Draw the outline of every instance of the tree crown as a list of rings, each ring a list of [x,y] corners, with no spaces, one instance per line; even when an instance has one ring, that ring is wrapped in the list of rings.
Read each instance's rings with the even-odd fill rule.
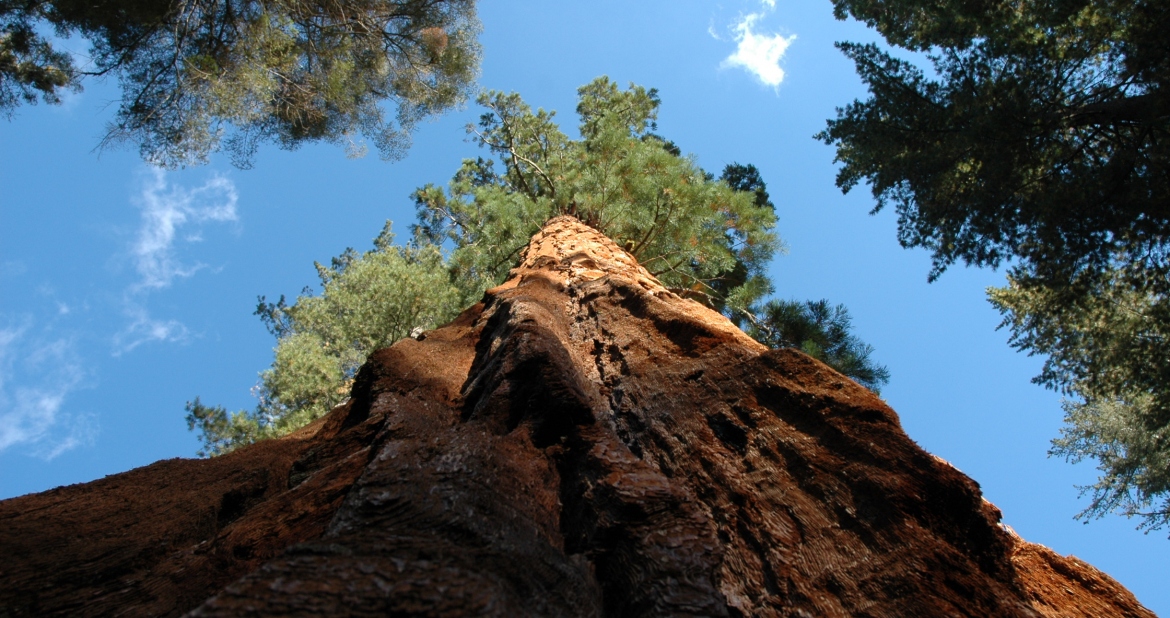
[[[238,166],[248,166],[260,142],[272,141],[289,150],[309,141],[323,140],[345,145],[353,155],[364,151],[363,136],[387,159],[403,155],[416,122],[464,101],[479,68],[478,24],[473,0],[295,0],[288,2],[262,2],[255,0],[198,0],[176,3],[169,0],[42,0],[0,2],[0,110],[9,113],[21,102],[58,102],[61,89],[78,88],[86,75],[117,75],[123,91],[121,104],[103,143],[126,142],[137,144],[146,160],[169,168],[204,162],[210,153],[225,148]],[[91,42],[92,66],[79,67],[38,32],[46,24],[62,35],[79,34]],[[380,104],[388,100],[397,108],[392,115]]]
[[[670,143],[652,134],[659,102],[656,92],[633,84],[625,91],[603,76],[578,90],[581,140],[569,139],[553,121],[555,113],[531,109],[518,95],[490,91],[478,97],[487,110],[477,127],[468,127],[477,141],[500,159],[501,173],[491,159],[466,160],[445,190],[430,184],[415,193],[420,222],[415,234],[431,243],[452,243],[451,261],[474,281],[500,280],[530,236],[550,217],[569,213],[613,238],[667,285],[713,302],[730,301],[740,308],[769,290],[762,268],[781,246],[774,232],[775,214],[770,202],[759,203],[754,193],[738,190],[704,172],[691,157],[679,156]],[[721,293],[717,285],[728,280],[738,266],[747,274],[735,289]]]

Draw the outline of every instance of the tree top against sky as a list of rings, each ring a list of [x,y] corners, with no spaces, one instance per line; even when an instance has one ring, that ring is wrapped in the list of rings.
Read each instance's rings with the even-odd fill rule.
[[[465,101],[478,74],[480,50],[474,0],[373,0],[366,2],[311,0],[272,3],[253,0],[198,0],[176,3],[166,0],[107,1],[49,0],[0,2],[0,112],[10,113],[21,103],[60,101],[61,92],[79,89],[84,77],[116,76],[123,96],[103,143],[125,142],[138,146],[146,161],[169,168],[204,163],[211,152],[227,150],[237,166],[249,166],[259,144],[272,141],[289,150],[317,139],[343,145],[351,155],[364,153],[367,139],[385,159],[401,158],[409,146],[412,130],[419,121]],[[62,37],[81,36],[92,45],[86,60],[62,50],[60,42],[43,34],[50,26]]]
[[[1170,91],[1166,87],[1170,74],[1170,6],[1163,2],[1122,2],[1118,0],[935,2],[915,0],[834,0],[837,16],[853,16],[878,30],[893,45],[928,53],[931,73],[874,45],[840,44],[872,94],[845,107],[818,137],[837,148],[838,184],[845,191],[864,181],[870,185],[879,209],[891,203],[899,214],[899,239],[905,247],[924,247],[934,254],[933,278],[954,261],[993,267],[1017,257],[1029,275],[1052,280],[1107,266],[1118,259],[1168,273],[1163,249],[1170,232]]]

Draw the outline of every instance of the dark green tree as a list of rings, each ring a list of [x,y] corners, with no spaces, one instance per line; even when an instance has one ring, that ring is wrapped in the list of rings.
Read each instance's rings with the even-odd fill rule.
[[[307,141],[322,140],[346,145],[353,155],[364,151],[363,137],[386,158],[400,157],[408,146],[412,129],[422,119],[464,101],[478,70],[478,25],[473,0],[292,0],[285,2],[241,0],[0,0],[0,111],[10,114],[21,102],[58,102],[61,90],[78,89],[85,76],[116,76],[122,88],[122,101],[104,141],[137,143],[148,162],[173,167],[202,162],[213,150],[227,149],[238,165],[247,166],[259,143],[271,140],[290,150]],[[89,63],[80,67],[43,34],[50,27],[60,36],[82,36],[92,44]]]
[[[720,179],[727,183],[733,190],[753,193],[756,206],[768,208],[774,212],[776,208],[771,201],[765,184],[758,169],[753,164],[745,164],[733,163],[726,166],[721,174]]]
[[[876,393],[889,381],[889,370],[872,359],[873,348],[851,333],[851,317],[844,305],[831,305],[828,300],[794,301],[771,300],[755,311],[747,333],[771,348],[796,348],[821,361]]]
[[[1170,111],[1170,4],[1157,0],[991,0],[978,2],[907,0],[833,0],[838,18],[854,17],[877,29],[891,46],[925,54],[929,72],[877,45],[840,44],[871,92],[869,98],[844,107],[818,137],[836,148],[841,168],[837,181],[843,191],[868,182],[880,209],[892,204],[898,213],[899,239],[905,247],[923,247],[933,252],[932,280],[957,261],[980,266],[1010,265],[1008,287],[990,291],[1019,349],[1050,356],[1038,382],[1068,394],[1068,428],[1052,452],[1075,459],[1096,458],[1104,471],[1086,515],[1100,515],[1115,508],[1156,527],[1170,522],[1166,508],[1145,508],[1170,494],[1170,400],[1170,373],[1118,352],[1156,349],[1170,326],[1167,299],[1170,287]]]
[[[849,104],[819,137],[837,147],[838,185],[847,191],[863,180],[871,186],[879,210],[892,202],[899,215],[899,238],[906,247],[925,247],[933,252],[935,277],[956,260],[995,267],[1014,257],[1022,271],[1058,286],[1081,271],[1107,268],[1117,260],[1142,265],[1165,281],[1167,266],[1164,249],[1170,228],[1170,92],[1167,87],[1170,47],[1164,34],[1170,26],[1170,6],[1160,1],[1140,2],[1108,0],[952,2],[834,0],[838,16],[852,15],[876,28],[894,45],[927,53],[934,76],[874,45],[840,44],[871,91],[871,98]]]

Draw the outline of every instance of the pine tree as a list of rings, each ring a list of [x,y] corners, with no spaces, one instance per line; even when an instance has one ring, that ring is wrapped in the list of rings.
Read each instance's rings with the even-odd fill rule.
[[[123,98],[104,143],[124,141],[138,145],[146,160],[169,168],[203,162],[211,152],[225,148],[239,165],[248,166],[259,143],[271,141],[291,150],[308,141],[321,140],[346,145],[352,155],[363,151],[363,136],[387,159],[401,156],[409,144],[411,131],[420,120],[463,102],[479,69],[478,23],[473,0],[294,0],[287,2],[262,2],[254,0],[0,0],[0,111],[10,114],[19,103],[58,102],[62,90],[79,89],[84,76],[118,76]],[[62,36],[79,35],[91,42],[91,65],[77,66],[70,55],[55,48],[43,32],[50,27]],[[391,115],[379,105],[390,100],[397,110]]]
[[[775,215],[772,206],[757,204],[755,193],[735,190],[725,182],[713,179],[689,157],[682,157],[674,145],[652,134],[660,102],[655,91],[634,85],[625,91],[603,76],[579,89],[580,140],[569,139],[554,122],[555,112],[533,111],[516,93],[487,92],[478,99],[487,110],[478,127],[468,128],[478,142],[499,158],[500,171],[492,159],[465,160],[446,189],[429,184],[415,193],[420,222],[415,232],[430,242],[452,244],[451,264],[467,281],[463,286],[474,299],[485,282],[500,282],[523,246],[549,217],[569,213],[606,234],[627,249],[664,284],[684,294],[740,310],[771,290],[762,269],[781,245],[774,233]],[[724,285],[739,266],[743,280],[731,289]]]
[[[889,381],[889,370],[872,360],[873,348],[852,334],[851,319],[845,306],[840,304],[834,306],[824,299],[817,301],[793,301],[771,300],[755,311],[747,333],[771,348],[796,348],[821,361],[876,393]]]
[[[458,290],[452,285],[439,250],[432,245],[394,246],[389,221],[374,242],[375,248],[361,255],[349,248],[328,266],[315,263],[322,289],[320,296],[306,292],[289,305],[283,296],[274,304],[261,298],[256,312],[277,340],[272,366],[261,374],[257,392],[259,403],[253,411],[228,412],[225,408],[204,406],[198,397],[187,406],[189,428],[200,430],[203,446],[200,455],[217,455],[262,438],[283,435],[316,419],[347,398],[353,378],[370,353],[409,335],[414,329],[431,329],[451,320],[460,308]]]

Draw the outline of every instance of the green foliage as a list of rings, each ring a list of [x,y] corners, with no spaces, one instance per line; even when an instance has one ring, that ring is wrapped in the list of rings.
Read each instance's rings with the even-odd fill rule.
[[[1082,489],[1091,494],[1091,504],[1080,516],[1100,516],[1112,511],[1142,518],[1142,526],[1155,529],[1170,523],[1170,301],[1164,294],[1140,290],[1121,272],[1111,272],[1091,278],[1086,276],[1075,282],[1078,291],[1055,290],[1026,279],[1010,279],[1007,287],[988,290],[991,299],[1013,331],[1013,346],[1049,357],[1036,381],[1059,390],[1072,397],[1064,402],[1066,425],[1051,452],[1073,461],[1096,459],[1101,475],[1096,484]]]
[[[924,247],[934,252],[933,278],[955,261],[994,266],[1018,257],[1019,269],[1054,282],[1085,269],[1106,269],[1117,259],[1151,268],[1164,277],[1168,271],[1163,251],[1170,228],[1170,149],[1170,93],[1166,89],[1169,46],[1163,34],[1170,26],[1170,7],[1163,2],[1096,0],[962,3],[912,0],[834,0],[839,15],[852,15],[876,27],[892,44],[927,52],[935,77],[873,45],[840,44],[871,91],[870,99],[849,104],[818,138],[837,146],[838,185],[847,191],[861,181],[869,182],[879,210],[891,202],[899,213],[899,240],[907,247]],[[1159,41],[1145,31],[1163,32]]]
[[[200,454],[217,455],[261,438],[283,435],[316,419],[347,398],[354,375],[370,353],[407,336],[416,328],[427,330],[451,320],[461,308],[458,291],[451,283],[440,251],[432,245],[394,246],[389,222],[371,250],[361,255],[349,248],[328,267],[316,263],[322,289],[321,295],[303,294],[290,306],[282,296],[275,304],[261,298],[256,312],[278,339],[272,366],[262,373],[258,390],[260,402],[255,410],[230,413],[219,407],[209,408],[196,401],[188,406],[188,425],[199,429],[204,446]]]
[[[758,204],[755,193],[734,190],[726,181],[713,179],[689,157],[681,157],[676,146],[652,134],[660,101],[656,92],[633,84],[625,91],[603,76],[578,90],[579,140],[569,139],[554,122],[555,112],[533,111],[517,93],[486,92],[478,100],[487,110],[477,127],[468,127],[480,144],[499,157],[500,172],[489,159],[466,160],[445,190],[429,184],[415,193],[420,222],[415,233],[432,243],[452,243],[452,267],[465,278],[464,291],[483,290],[483,283],[500,281],[531,235],[550,217],[569,213],[606,234],[628,250],[665,285],[717,305],[733,302],[732,310],[741,309],[770,289],[762,268],[781,245],[773,232],[776,217],[770,203]],[[741,281],[734,288],[726,285],[738,268]]]
[[[821,361],[876,393],[889,381],[889,370],[871,359],[873,348],[851,333],[851,319],[844,305],[831,306],[826,299],[816,301],[793,301],[771,300],[755,312],[755,318],[747,329],[750,335],[771,348],[796,348]]]
[[[775,212],[775,206],[771,201],[765,184],[757,168],[750,164],[745,165],[737,163],[733,163],[726,166],[720,178],[729,185],[733,190],[752,193],[754,197],[754,203],[759,207],[766,207]]]
[[[192,401],[187,403],[185,408],[187,412],[186,420],[189,430],[200,429],[203,446],[196,452],[199,457],[208,457],[226,453],[243,444],[248,444],[265,437],[265,433],[257,419],[244,412],[230,413],[222,406],[209,407],[202,404],[198,396]]]
[[[60,103],[60,93],[64,90],[76,90],[77,73],[68,54],[53,49],[51,45],[36,33],[30,24],[6,18],[4,4],[0,2],[0,112],[10,117],[13,108],[22,103],[34,104],[38,99],[38,94],[47,103]]]
[[[1051,452],[1076,463],[1088,458],[1097,460],[1101,475],[1095,484],[1081,488],[1082,493],[1091,493],[1091,504],[1077,518],[1100,517],[1112,511],[1141,519],[1140,528],[1155,529],[1164,527],[1170,517],[1170,473],[1170,449],[1167,445],[1165,429],[1166,408],[1156,406],[1150,393],[1130,392],[1126,397],[1113,400],[1064,400],[1065,424],[1060,437],[1054,440]],[[1152,426],[1161,430],[1151,431]]]
[[[875,45],[841,44],[872,95],[845,107],[817,138],[837,147],[838,186],[847,191],[863,181],[870,185],[879,210],[892,203],[899,217],[899,239],[905,247],[925,247],[933,253],[932,280],[957,261],[980,266],[1011,265],[1008,288],[990,291],[1019,349],[1050,356],[1038,381],[1075,397],[1066,407],[1068,425],[1052,452],[1074,459],[1097,458],[1103,473],[1086,514],[1100,515],[1112,509],[1145,516],[1145,525],[1165,525],[1166,512],[1145,510],[1157,497],[1170,495],[1169,470],[1163,444],[1170,390],[1161,338],[1170,328],[1164,300],[1170,292],[1170,42],[1170,4],[1159,0],[987,1],[833,0],[838,18],[852,16],[877,29],[891,45],[924,53],[933,70],[929,73]]]
[[[292,0],[288,2],[261,2],[254,0],[133,0],[129,1],[51,0],[35,2],[0,0],[0,110],[10,112],[17,104],[41,98],[56,103],[61,88],[77,88],[84,75],[117,75],[123,90],[121,106],[105,140],[137,143],[147,161],[171,167],[203,162],[215,149],[228,149],[238,165],[247,166],[260,141],[273,141],[290,150],[307,141],[323,140],[346,145],[354,155],[364,151],[359,135],[370,141],[386,159],[402,156],[417,121],[463,102],[479,67],[478,26],[473,0]],[[61,35],[80,35],[90,40],[92,67],[76,68],[69,55],[58,51],[36,30],[50,24]],[[392,118],[378,105],[389,98],[398,108]]]

